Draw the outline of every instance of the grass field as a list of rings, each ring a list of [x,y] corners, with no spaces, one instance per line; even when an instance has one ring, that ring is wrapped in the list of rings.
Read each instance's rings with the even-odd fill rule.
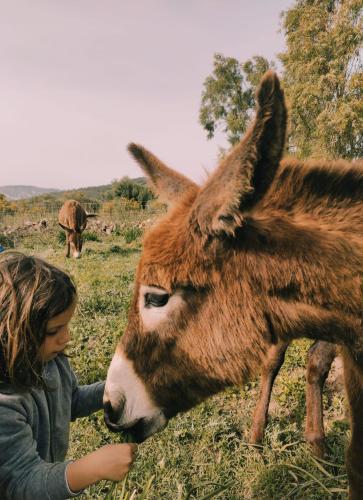
[[[310,453],[303,440],[303,430],[305,414],[305,357],[309,341],[300,341],[289,347],[286,362],[275,384],[269,424],[263,449],[252,447],[247,443],[252,414],[258,391],[258,382],[251,382],[248,386],[231,389],[210,399],[193,410],[174,419],[165,430],[139,446],[139,453],[134,467],[126,480],[110,491],[111,483],[102,482],[83,493],[83,498],[148,499],[205,499],[209,498],[230,499],[303,499],[346,498],[347,486],[344,464],[344,449],[349,431],[345,413],[344,399],[340,391],[334,390],[334,384],[328,385],[324,397],[326,434],[329,453],[325,462],[317,461]],[[38,255],[68,271],[76,281],[80,297],[78,311],[72,325],[73,341],[70,350],[71,362],[82,384],[104,379],[115,347],[126,325],[128,308],[132,294],[135,269],[141,252],[141,236],[129,226],[117,234],[100,236],[85,242],[83,258],[79,260],[65,259],[63,246],[57,229],[22,239],[17,249],[26,253]],[[103,416],[100,412],[72,424],[69,458],[77,458],[106,443],[122,441],[122,437],[108,432],[103,422]]]

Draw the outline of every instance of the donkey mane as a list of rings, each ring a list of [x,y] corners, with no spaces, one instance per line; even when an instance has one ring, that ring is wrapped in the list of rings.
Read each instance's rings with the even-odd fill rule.
[[[322,224],[334,225],[335,230],[354,232],[361,232],[363,221],[360,212],[363,194],[363,161],[357,161],[352,164],[344,160],[330,161],[301,161],[291,158],[282,160],[275,179],[262,203],[261,209],[272,210],[280,210],[290,215],[305,214],[311,217],[311,221],[318,220]]]
[[[357,162],[352,166],[347,162],[342,161],[330,162],[304,162],[292,159],[286,159],[281,162],[270,188],[258,204],[244,218],[243,224],[236,230],[233,238],[226,235],[220,236],[217,241],[204,240],[204,246],[198,237],[194,238],[189,224],[194,202],[200,191],[196,186],[188,190],[173,208],[149,230],[145,237],[144,253],[142,258],[152,267],[168,266],[175,269],[175,283],[192,281],[199,286],[211,281],[218,270],[218,250],[223,243],[223,259],[228,260],[233,257],[234,252],[244,250],[246,265],[258,261],[256,268],[256,276],[263,263],[263,259],[269,260],[261,282],[261,288],[274,279],[274,272],[277,265],[283,269],[284,263],[284,256],[296,261],[297,268],[295,276],[300,276],[301,285],[300,290],[307,288],[302,284],[307,277],[303,272],[304,268],[300,259],[308,260],[313,267],[315,258],[317,263],[322,255],[329,268],[342,277],[336,268],[344,253],[346,268],[359,269],[363,250],[362,245],[357,249],[354,233],[360,236],[363,230],[363,219],[361,215],[363,192],[363,162]],[[345,236],[348,231],[355,244],[353,246]],[[320,282],[324,270],[316,268]],[[289,261],[286,273],[291,274],[291,261]],[[283,290],[292,286],[285,284],[277,287]],[[192,276],[185,274],[189,269],[193,270]],[[195,269],[200,269],[200,273],[195,273]],[[345,307],[351,302],[346,300]],[[191,237],[194,244],[189,244]]]

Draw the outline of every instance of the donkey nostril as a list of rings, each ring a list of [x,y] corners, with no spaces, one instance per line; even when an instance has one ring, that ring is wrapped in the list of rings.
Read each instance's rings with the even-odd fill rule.
[[[104,403],[104,410],[105,416],[109,421],[109,422],[113,424],[118,424],[119,414],[117,411],[116,412],[109,401],[108,401]]]

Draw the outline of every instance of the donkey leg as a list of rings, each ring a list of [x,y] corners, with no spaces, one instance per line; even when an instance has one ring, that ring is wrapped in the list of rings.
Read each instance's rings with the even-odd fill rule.
[[[349,498],[352,500],[361,500],[363,497],[363,366],[358,365],[347,350],[345,348],[343,352],[344,368],[344,373],[346,389],[350,406],[351,428],[351,439],[346,456],[346,466],[349,484]]]
[[[252,426],[250,434],[250,442],[254,444],[261,443],[263,439],[268,417],[268,409],[270,401],[273,384],[276,377],[284,361],[285,353],[290,342],[285,342],[279,341],[278,343],[270,347],[267,354],[267,359],[263,368],[261,378],[259,399],[254,411]]]
[[[306,415],[305,438],[311,447],[313,454],[320,458],[324,458],[325,448],[324,443],[325,437],[323,423],[323,414],[322,397],[323,387],[331,367],[332,362],[336,356],[336,348],[334,344],[324,341],[317,341],[310,347],[307,357],[307,372],[306,395]]]
[[[69,236],[67,232],[66,233],[66,255],[65,255],[68,259],[70,256],[70,245]]]

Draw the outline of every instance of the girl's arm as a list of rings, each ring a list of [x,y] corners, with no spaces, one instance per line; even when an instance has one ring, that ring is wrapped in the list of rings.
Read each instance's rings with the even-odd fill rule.
[[[37,451],[37,444],[33,437],[32,429],[27,420],[27,415],[24,406],[19,398],[0,393],[0,498],[14,499],[27,498],[52,498],[52,500],[61,500],[71,497],[72,493],[67,486],[66,475],[67,462],[50,463],[41,459]]]
[[[66,470],[66,474],[69,487],[74,493],[103,479],[115,481],[120,481],[127,473],[133,461],[136,450],[136,445],[132,444],[109,444],[73,462],[69,463]]]
[[[61,355],[55,360],[62,378],[62,376],[70,381],[70,385],[69,389],[71,392],[71,420],[75,420],[77,418],[87,416],[96,411],[102,409],[103,401],[102,403],[105,383],[104,381],[93,383],[94,384],[80,386],[74,373],[70,365],[67,357]]]
[[[117,444],[107,445],[74,462],[70,461],[51,463],[41,459],[37,451],[37,444],[33,437],[33,431],[28,422],[26,410],[21,399],[15,396],[0,394],[0,498],[9,500],[50,498],[54,500],[63,500],[77,495],[80,490],[103,479],[108,479],[117,481],[123,478],[128,471],[133,461],[137,445],[129,444]]]
[[[77,418],[87,416],[96,411],[102,409],[103,403],[103,396],[105,384],[104,381],[82,386],[78,385],[77,380],[72,370],[72,398],[71,419],[74,420]]]

